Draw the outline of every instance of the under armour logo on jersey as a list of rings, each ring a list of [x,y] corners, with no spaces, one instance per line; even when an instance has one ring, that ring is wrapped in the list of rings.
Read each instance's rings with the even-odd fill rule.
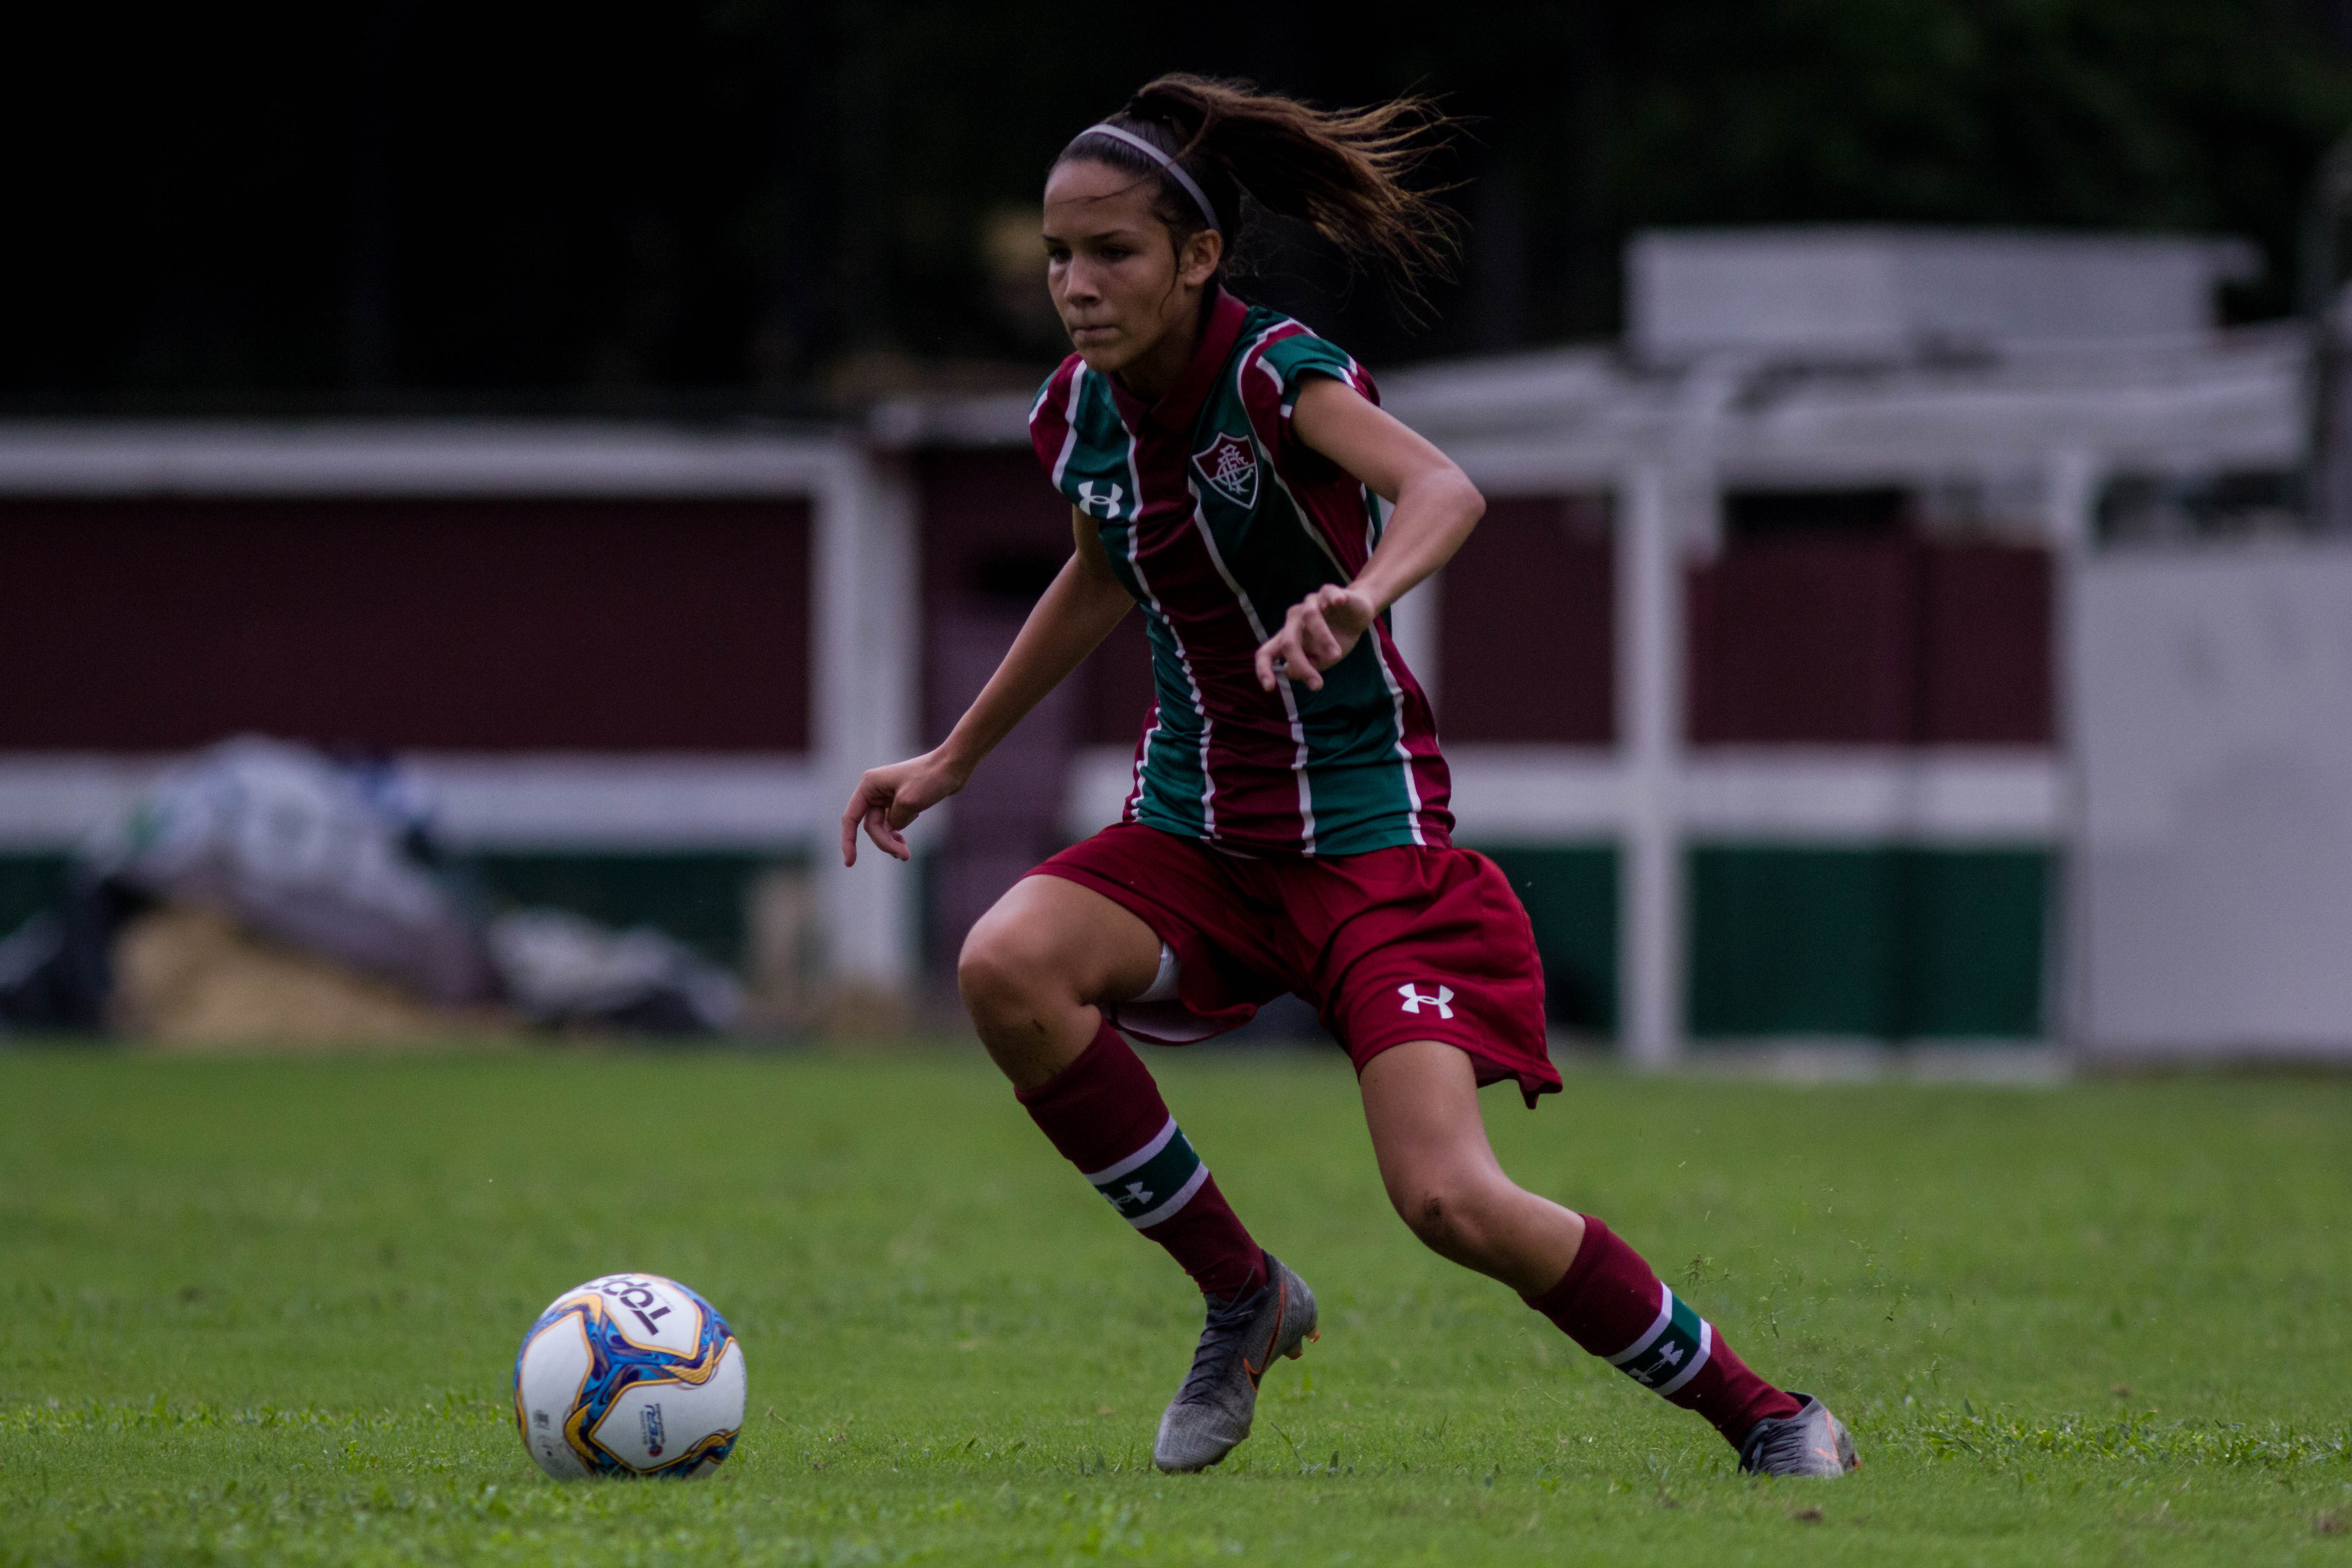
[[[1125,493],[1122,487],[1115,482],[1106,484],[1106,494],[1097,494],[1096,480],[1084,480],[1077,485],[1080,510],[1089,515],[1097,515],[1105,519],[1116,518]]]
[[[1413,984],[1406,983],[1398,987],[1399,994],[1402,997],[1402,1011],[1417,1016],[1424,1005],[1434,1006],[1442,1019],[1450,1020],[1454,1016],[1450,1005],[1455,994],[1450,987],[1441,984],[1434,995],[1423,996]]]
[[[1255,506],[1258,467],[1254,450],[1249,443],[1233,434],[1221,432],[1208,447],[1193,456],[1193,465],[1209,485],[1225,498],[1246,509]]]

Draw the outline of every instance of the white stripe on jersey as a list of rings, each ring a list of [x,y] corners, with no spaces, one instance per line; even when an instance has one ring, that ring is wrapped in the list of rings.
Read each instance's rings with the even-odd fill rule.
[[[1384,684],[1390,693],[1397,735],[1395,749],[1402,761],[1402,780],[1409,804],[1408,822],[1415,845],[1427,846],[1421,819],[1423,805],[1412,773],[1413,758],[1408,748],[1402,689],[1381,650],[1377,624],[1363,634],[1369,638]],[[1337,567],[1341,563],[1312,519],[1276,470],[1276,479],[1307,533]],[[1377,546],[1381,531],[1377,506],[1368,487],[1364,490],[1367,501],[1367,552]],[[1262,359],[1257,362],[1276,384],[1277,400],[1281,390],[1281,375],[1274,367]],[[1263,333],[1248,353],[1255,353],[1265,343],[1267,338],[1285,321]],[[1361,378],[1360,366],[1349,355],[1347,366],[1351,377]],[[1302,742],[1300,758],[1302,790],[1305,783],[1304,766],[1306,749]],[[1236,371],[1237,394],[1243,371]],[[1360,388],[1349,382],[1350,390],[1360,392]],[[1282,412],[1286,418],[1290,410],[1286,406]],[[1245,353],[1243,370],[1249,361]],[[1287,697],[1287,682],[1283,688]]]
[[[1297,780],[1304,843],[1303,855],[1312,858],[1317,852],[1316,826],[1307,763],[1310,753],[1292,683],[1286,679],[1277,677],[1276,689],[1285,708],[1296,750],[1293,770]],[[1223,562],[1207,521],[1200,493],[1188,472],[1185,482],[1194,502],[1192,521],[1218,574],[1234,595],[1258,643],[1265,643],[1269,636],[1253,603]]]
[[[1128,434],[1127,461],[1136,498],[1129,517],[1128,562],[1138,586],[1143,592],[1145,606],[1167,633],[1187,683],[1192,704],[1201,723],[1199,754],[1203,781],[1201,800],[1203,837],[1215,838],[1214,786],[1210,763],[1213,723],[1181,638],[1147,580],[1139,560],[1140,533],[1139,521],[1143,495],[1136,457],[1138,442],[1131,429]],[[1147,779],[1151,741],[1162,723],[1156,713],[1152,726],[1145,733],[1129,804],[1139,810]]]
[[[1087,369],[1082,363],[1073,374],[1068,405],[1066,413],[1066,437],[1050,476],[1052,485],[1058,491],[1078,438],[1078,416]],[[1042,406],[1045,394],[1041,392],[1039,402]]]
[[[1253,446],[1257,447],[1260,461],[1290,504],[1293,512],[1304,532],[1338,571],[1345,574],[1346,568],[1307,510],[1300,504],[1278,468],[1264,451],[1252,423]],[[1242,355],[1235,371],[1234,389],[1246,415],[1247,404],[1242,384],[1252,361],[1251,356],[1261,352],[1274,332],[1286,326],[1298,326],[1302,334],[1308,330],[1286,317],[1261,334]],[[1262,357],[1255,361],[1275,384],[1277,403],[1282,390],[1282,375]],[[1286,420],[1291,416],[1291,405],[1280,405],[1280,416]]]
[[[1382,651],[1379,626],[1377,622],[1364,633],[1371,642],[1376,661],[1391,699],[1398,737],[1395,749],[1402,761],[1402,778],[1409,803],[1409,822],[1414,843],[1425,847],[1427,842],[1423,833],[1421,819],[1423,805],[1413,776],[1413,758],[1407,746],[1403,692]]]

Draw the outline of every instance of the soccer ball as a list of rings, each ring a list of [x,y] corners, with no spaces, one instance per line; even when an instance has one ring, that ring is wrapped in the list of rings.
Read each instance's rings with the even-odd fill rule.
[[[514,1395],[521,1438],[535,1461],[552,1478],[568,1480],[595,1474],[693,1478],[709,1473],[732,1451],[747,1403],[744,1353],[722,1318],[696,1292],[670,1279],[647,1274],[614,1274],[594,1279],[562,1294],[541,1313],[525,1335],[515,1365]]]

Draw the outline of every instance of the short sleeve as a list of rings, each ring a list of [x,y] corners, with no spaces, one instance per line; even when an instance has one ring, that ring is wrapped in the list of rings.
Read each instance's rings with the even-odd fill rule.
[[[1377,405],[1380,397],[1371,378],[1353,358],[1337,345],[1302,330],[1297,334],[1271,341],[1262,352],[1261,360],[1279,390],[1280,417],[1288,420],[1299,390],[1307,380],[1320,375],[1341,381]]]
[[[1298,442],[1292,429],[1292,418],[1299,391],[1311,378],[1328,377],[1343,383],[1377,405],[1379,392],[1369,374],[1344,350],[1292,322],[1292,331],[1274,334],[1253,350],[1241,379],[1244,400],[1258,437],[1286,476],[1296,468],[1302,478],[1320,477],[1331,464]]]

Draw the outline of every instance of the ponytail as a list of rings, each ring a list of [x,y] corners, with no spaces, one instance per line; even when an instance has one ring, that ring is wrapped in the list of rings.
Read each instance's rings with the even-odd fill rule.
[[[1273,214],[1303,221],[1357,263],[1370,263],[1415,301],[1424,280],[1447,277],[1458,251],[1458,220],[1427,193],[1408,186],[1404,180],[1437,148],[1451,122],[1427,97],[1411,96],[1355,110],[1320,110],[1282,95],[1258,92],[1246,84],[1173,72],[1145,85],[1105,125],[1127,133],[1122,138],[1096,128],[1074,139],[1056,163],[1081,157],[1157,180],[1156,209],[1179,246],[1214,219],[1228,258],[1237,258],[1244,223],[1243,195]],[[1157,158],[1127,143],[1126,136],[1144,139],[1165,156]]]

